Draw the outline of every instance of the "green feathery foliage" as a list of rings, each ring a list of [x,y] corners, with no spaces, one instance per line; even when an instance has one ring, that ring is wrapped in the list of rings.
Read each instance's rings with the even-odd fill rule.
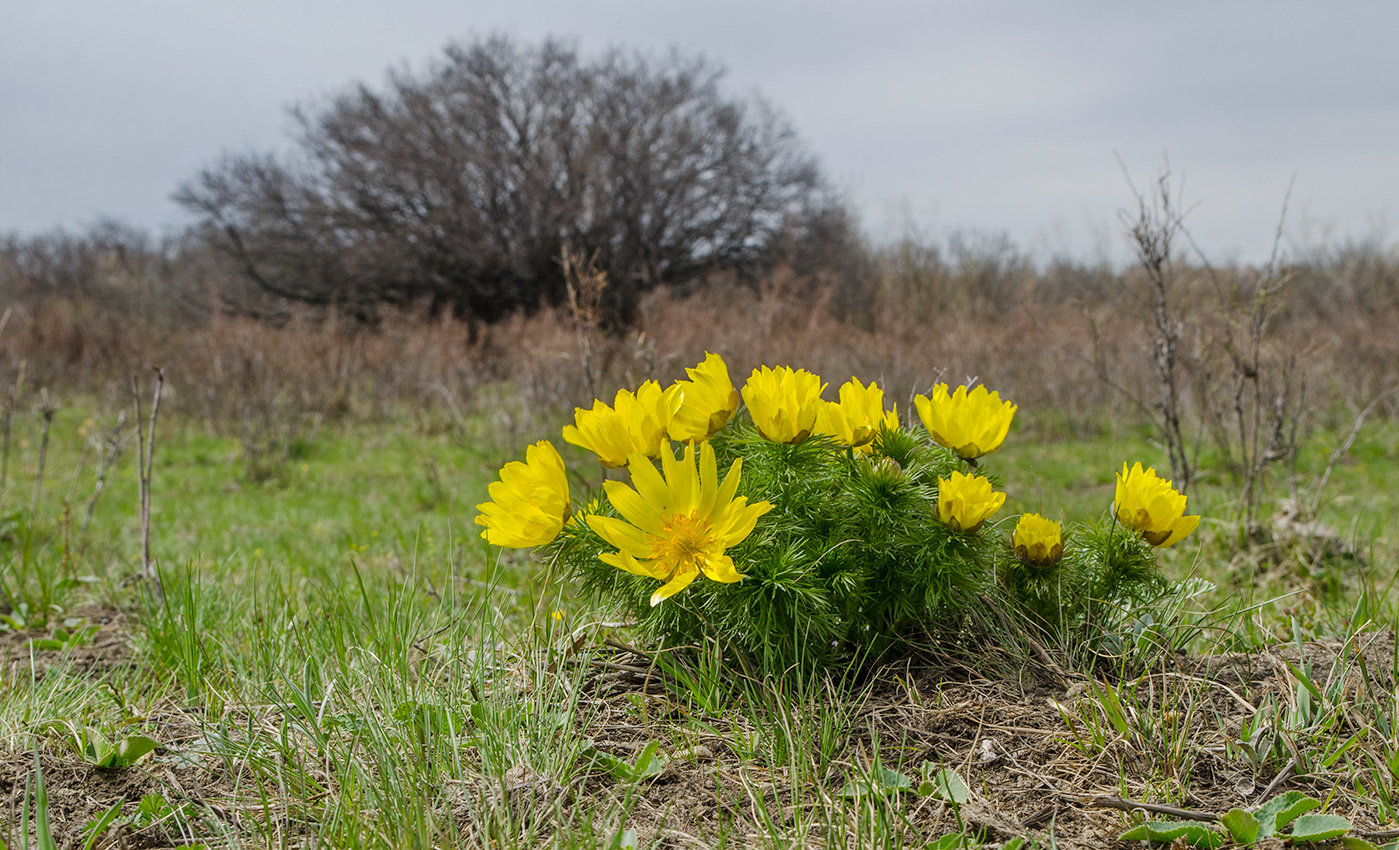
[[[977,423],[944,418],[942,427],[961,428],[986,444],[896,426],[880,413],[877,395],[871,408],[849,414],[875,423],[872,443],[858,447],[844,446],[833,432],[806,436],[790,418],[768,426],[796,436],[793,444],[768,441],[744,410],[711,436],[703,449],[661,446],[679,459],[662,464],[667,476],[630,492],[619,482],[606,485],[628,516],[603,495],[573,516],[541,550],[553,572],[577,581],[598,601],[621,610],[643,635],[671,647],[717,645],[752,669],[776,674],[798,665],[873,661],[911,644],[996,641],[988,623],[1013,642],[1016,633],[1051,636],[1050,645],[1071,650],[1125,644],[1112,630],[1126,628],[1131,610],[1171,593],[1141,532],[1115,521],[1057,524],[1038,517],[1026,525],[1027,542],[1016,540],[1009,523],[988,521],[1005,498],[992,490],[1000,480],[971,455],[997,449],[1014,408],[993,398],[994,415],[1004,416],[999,435]],[[710,452],[720,476],[739,475],[736,492],[694,502],[700,484],[694,459]],[[543,464],[535,471],[516,470],[515,485],[500,498],[533,505],[530,487],[551,487]],[[758,517],[751,532],[734,532],[726,516]],[[1170,487],[1151,476],[1145,507]],[[629,457],[635,483],[636,464],[651,462],[636,452]],[[597,433],[612,441],[627,439],[615,429]],[[1135,524],[1174,521],[1146,515]],[[965,458],[941,444],[960,445]],[[702,505],[691,515],[679,504]],[[780,416],[802,416],[789,407]]]

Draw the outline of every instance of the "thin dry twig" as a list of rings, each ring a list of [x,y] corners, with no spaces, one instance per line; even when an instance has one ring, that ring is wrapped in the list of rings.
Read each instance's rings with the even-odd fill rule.
[[[1132,801],[1117,797],[1100,795],[1087,797],[1078,797],[1074,795],[1060,794],[1066,799],[1085,805],[1100,808],[1108,808],[1126,811],[1134,811],[1138,810],[1186,820],[1195,820],[1209,822],[1217,822],[1220,816],[1214,813]]]
[[[163,368],[153,367],[156,375],[148,427],[148,435],[143,435],[140,426],[142,410],[138,380],[133,376],[131,386],[136,409],[138,444],[138,490],[142,544],[142,578],[154,578],[150,550],[150,517],[152,470],[157,418],[165,377]]]
[[[38,409],[42,422],[41,437],[30,510],[31,519],[37,514],[44,475],[48,447],[52,423],[58,407],[57,402],[50,397],[46,389],[41,389]]]
[[[1383,399],[1399,390],[1399,387],[1393,387],[1374,397],[1367,406],[1360,411],[1353,420],[1352,426],[1345,439],[1332,452],[1323,471],[1317,479],[1313,488],[1312,501],[1309,507],[1307,518],[1311,518],[1316,516],[1333,471],[1339,460],[1349,452],[1366,420]]]

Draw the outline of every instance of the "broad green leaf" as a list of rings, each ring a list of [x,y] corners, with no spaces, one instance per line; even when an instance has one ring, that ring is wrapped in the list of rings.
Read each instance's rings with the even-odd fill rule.
[[[632,767],[624,761],[606,752],[590,746],[583,750],[582,755],[618,779],[631,779]]]
[[[116,748],[112,766],[119,767],[127,767],[133,764],[142,757],[160,746],[159,742],[149,737],[134,734],[123,739]]]
[[[959,850],[959,848],[967,848],[972,846],[964,835],[959,833],[954,833],[945,835],[925,845],[923,850]]]
[[[1351,836],[1344,836],[1340,838],[1340,843],[1348,850],[1383,850],[1379,846],[1365,839]]]
[[[886,793],[894,793],[912,789],[912,780],[904,774],[881,765],[875,768],[870,777],[872,786],[876,789]]]
[[[1257,810],[1256,816],[1260,824],[1260,838],[1271,837],[1293,820],[1302,814],[1320,806],[1320,802],[1297,791],[1288,791],[1268,801]]]
[[[631,764],[611,754],[590,746],[584,749],[581,755],[619,779],[636,781],[655,777],[662,773],[669,760],[664,754],[658,751],[658,744],[654,741],[648,743],[638,756],[635,764]]]
[[[1296,818],[1290,838],[1295,842],[1318,842],[1340,837],[1350,830],[1352,826],[1349,820],[1340,816],[1328,814],[1305,814]]]
[[[99,767],[111,766],[111,761],[115,753],[115,748],[100,731],[92,727],[85,727],[86,744],[84,750],[84,754],[91,763]]]
[[[871,774],[852,777],[844,786],[839,796],[846,799],[854,799],[869,794],[893,795],[913,788],[912,780],[901,773],[881,765],[875,767]]]
[[[1251,813],[1236,807],[1220,818],[1220,822],[1229,833],[1234,842],[1240,844],[1251,844],[1258,840],[1261,827],[1259,820]]]
[[[969,788],[953,770],[945,768],[925,779],[920,784],[916,792],[921,796],[934,796],[942,800],[960,805],[966,802],[969,797]]]
[[[659,751],[657,742],[653,741],[648,743],[639,755],[632,770],[632,778],[637,780],[655,777],[663,772],[669,760],[667,756]]]
[[[1213,830],[1208,823],[1197,821],[1170,821],[1154,822],[1148,821],[1120,836],[1120,840],[1146,840],[1154,843],[1171,844],[1182,838],[1191,846],[1213,849],[1222,846],[1226,840],[1222,834]]]

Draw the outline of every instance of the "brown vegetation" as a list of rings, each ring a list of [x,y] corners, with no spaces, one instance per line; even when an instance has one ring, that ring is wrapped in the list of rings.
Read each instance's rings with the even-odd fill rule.
[[[662,289],[643,299],[638,330],[590,340],[598,394],[648,378],[673,379],[707,351],[723,352],[737,381],[762,362],[806,367],[837,383],[853,375],[878,380],[900,399],[937,381],[982,380],[1022,404],[1042,425],[1077,430],[1145,417],[1155,377],[1138,273],[1058,265],[1042,270],[1003,252],[943,259],[938,251],[906,242],[879,254],[862,291],[784,266],[754,287],[720,278],[685,296]],[[216,422],[240,422],[244,428],[293,416],[376,416],[404,405],[461,418],[476,404],[550,416],[592,401],[578,346],[580,327],[566,307],[510,317],[473,335],[463,320],[408,311],[388,312],[370,326],[326,312],[292,309],[276,322],[187,307],[198,284],[176,284],[148,271],[149,260],[101,249],[81,287],[38,277],[13,247],[0,255],[0,288],[14,310],[0,340],[5,385],[23,361],[26,388],[105,395],[117,408],[125,403],[130,377],[158,364],[168,370],[171,406]],[[1388,330],[1399,315],[1399,263],[1359,251],[1294,268],[1268,327],[1261,356],[1293,358],[1309,410],[1357,409],[1399,384],[1399,341]],[[1180,346],[1187,384],[1186,411],[1204,434],[1225,401],[1211,396],[1230,367],[1229,338],[1242,329],[1261,278],[1253,269],[1187,267],[1178,272],[1175,307],[1184,324]],[[1399,413],[1399,397],[1382,397],[1379,415]],[[516,430],[533,433],[513,415]]]

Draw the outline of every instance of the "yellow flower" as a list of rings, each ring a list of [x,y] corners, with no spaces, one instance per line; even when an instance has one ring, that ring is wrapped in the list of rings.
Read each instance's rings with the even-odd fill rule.
[[[714,450],[707,442],[700,446],[697,470],[695,445],[687,445],[680,460],[667,451],[661,454],[663,474],[634,455],[630,468],[635,489],[615,480],[603,483],[608,499],[622,517],[589,516],[588,525],[619,551],[598,556],[606,563],[632,573],[657,579],[666,583],[652,594],[650,602],[653,606],[688,586],[700,573],[717,582],[736,582],[742,578],[725,550],[741,542],[752,532],[757,520],[774,506],[764,501],[748,505],[746,497],[734,496],[740,480],[741,460],[735,460],[721,485],[718,481]]]
[[[551,619],[556,622],[562,621],[565,617],[565,613],[561,609],[556,609],[551,612]]]
[[[815,427],[817,416],[824,402],[820,397],[825,388],[819,377],[805,370],[793,370],[787,366],[773,369],[764,366],[752,372],[741,393],[755,425],[764,438],[773,442],[792,444],[800,443],[809,437]]]
[[[500,480],[491,484],[489,490],[491,501],[477,505],[479,513],[474,522],[485,527],[481,535],[494,545],[513,548],[526,548],[549,543],[558,535],[569,513],[570,501],[569,488],[562,458],[550,441],[543,440],[528,448],[525,462],[513,461],[504,466],[500,474]]]
[[[834,437],[840,444],[867,451],[872,450],[873,440],[881,425],[896,429],[898,425],[897,408],[886,412],[883,407],[883,392],[874,381],[867,387],[853,376],[850,381],[840,387],[840,402],[823,402],[818,413],[816,432]]]
[[[1046,567],[1054,565],[1061,559],[1063,552],[1063,539],[1060,524],[1033,513],[1028,513],[1021,516],[1013,532],[1012,541],[1015,554],[1023,562],[1037,566]]]
[[[998,511],[1005,501],[1005,494],[994,492],[990,480],[981,476],[969,476],[955,470],[948,479],[938,479],[938,517],[947,527],[956,532],[976,532],[990,516]]]
[[[624,389],[617,391],[612,408],[600,400],[595,400],[592,411],[575,408],[575,425],[564,426],[562,436],[566,441],[590,450],[597,454],[602,465],[611,468],[626,467],[630,454],[639,453],[651,458],[656,458],[667,438],[667,429],[683,398],[681,388],[673,387],[663,391],[653,379],[642,384],[634,394]]]
[[[1143,470],[1141,463],[1135,463],[1130,471],[1124,461],[1122,472],[1118,474],[1113,512],[1118,522],[1128,528],[1142,533],[1147,542],[1156,547],[1170,546],[1187,536],[1197,527],[1201,516],[1184,516],[1187,497],[1177,492],[1170,481],[1160,478],[1154,468]]]
[[[915,397],[915,406],[926,428],[937,442],[965,459],[974,459],[993,452],[1000,448],[1007,434],[1017,406],[1007,401],[1003,402],[997,392],[988,392],[984,386],[978,386],[969,392],[965,386],[959,387],[949,395],[947,384],[938,384],[932,388],[931,398],[920,395]]]
[[[697,366],[686,370],[690,380],[676,382],[672,389],[678,388],[684,399],[669,424],[669,434],[672,440],[694,443],[706,440],[726,424],[738,407],[740,396],[733,386],[725,362],[719,354],[706,353],[705,359]]]

